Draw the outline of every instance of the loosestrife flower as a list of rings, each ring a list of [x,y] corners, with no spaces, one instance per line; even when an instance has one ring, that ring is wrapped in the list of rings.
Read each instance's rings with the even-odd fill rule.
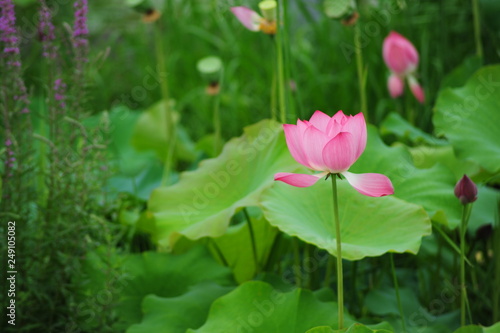
[[[417,81],[414,75],[419,63],[419,55],[413,44],[404,37],[395,31],[391,31],[389,35],[385,39],[383,43],[383,57],[387,67],[391,70],[391,74],[388,79],[388,89],[392,97],[395,98],[401,96],[404,90],[404,80],[407,79],[410,89],[415,97],[420,103],[424,103],[425,99],[425,96],[422,88]]]
[[[88,5],[87,0],[77,0],[74,4],[75,11],[74,15],[75,19],[73,27],[73,46],[75,50],[77,60],[82,63],[87,62],[88,44],[87,36],[89,32],[87,25],[87,21]]]
[[[14,100],[21,103],[21,108],[20,113],[30,113],[28,108],[29,102],[28,95],[26,87],[22,79],[21,66],[21,61],[19,47],[19,35],[15,25],[16,20],[13,1],[11,0],[0,0],[0,10],[1,14],[0,19],[0,40],[3,45],[3,52],[2,56],[6,61],[6,65],[11,68],[7,74],[13,79],[15,90]]]
[[[277,5],[276,1],[271,1],[267,0],[259,3],[259,7],[263,15],[263,17],[256,12],[249,8],[244,6],[232,7],[231,10],[240,22],[248,29],[252,31],[260,31],[267,34],[272,35],[276,34],[277,25],[276,20],[276,9]]]
[[[373,173],[355,174],[347,171],[359,157],[365,149],[367,140],[367,132],[365,120],[362,113],[352,116],[347,116],[341,111],[337,112],[332,118],[320,111],[316,111],[308,121],[297,120],[297,125],[283,124],[287,145],[291,154],[297,162],[320,173],[313,175],[309,174],[277,173],[273,179],[298,187],[308,187],[313,185],[321,178],[330,174],[341,174],[360,193],[367,196],[378,197],[393,194],[394,190],[391,181],[385,175]]]
[[[55,40],[54,27],[52,23],[52,14],[45,1],[46,0],[40,0],[41,7],[40,10],[40,17],[38,29],[39,33],[39,36],[43,46],[43,57],[48,58],[54,59],[58,56],[53,42]]]

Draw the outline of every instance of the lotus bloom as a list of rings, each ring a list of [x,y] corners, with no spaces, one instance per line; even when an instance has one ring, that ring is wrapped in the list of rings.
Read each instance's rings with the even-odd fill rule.
[[[297,120],[297,125],[283,124],[287,145],[291,154],[297,162],[320,173],[316,174],[277,173],[274,178],[296,187],[308,187],[314,184],[321,178],[330,174],[341,174],[361,194],[374,197],[378,197],[393,194],[394,190],[391,181],[385,175],[373,173],[355,174],[347,171],[359,157],[365,149],[367,140],[367,132],[365,120],[362,113],[352,116],[345,116],[341,110],[331,117],[317,110],[308,121]]]
[[[260,8],[264,17],[260,16],[258,13],[247,7],[241,6],[236,7],[232,7],[231,10],[240,22],[248,29],[252,31],[261,31],[267,34],[274,35],[276,32],[276,8],[277,6],[276,1],[267,0],[259,3]]]
[[[383,57],[387,67],[391,70],[391,74],[388,80],[388,90],[393,98],[399,97],[404,92],[404,80],[407,79],[410,89],[415,97],[420,103],[424,102],[425,98],[423,90],[414,76],[414,73],[418,67],[419,57],[418,53],[413,44],[404,37],[396,32],[392,31],[385,39],[383,43]]]
[[[473,181],[465,174],[457,183],[455,187],[454,192],[455,196],[459,199],[462,204],[465,205],[473,202],[477,200],[477,194],[478,192],[477,187]]]

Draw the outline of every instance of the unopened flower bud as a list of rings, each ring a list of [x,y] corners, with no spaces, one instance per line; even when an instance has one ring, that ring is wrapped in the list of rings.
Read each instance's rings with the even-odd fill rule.
[[[455,187],[454,193],[456,197],[460,200],[460,202],[464,205],[471,203],[477,200],[477,187],[473,181],[465,174],[458,182]]]

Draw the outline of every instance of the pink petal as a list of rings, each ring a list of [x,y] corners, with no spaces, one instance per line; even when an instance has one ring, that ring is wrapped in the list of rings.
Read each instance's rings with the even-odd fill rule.
[[[424,92],[422,88],[417,81],[413,76],[409,76],[408,78],[410,89],[412,92],[414,96],[419,102],[423,104],[425,100],[425,96]]]
[[[329,141],[324,147],[322,154],[324,162],[329,172],[334,173],[338,173],[346,171],[356,160],[357,149],[357,143],[353,135],[348,132],[341,132],[334,138]]]
[[[311,168],[307,161],[307,157],[304,151],[303,142],[302,137],[303,139],[303,132],[301,131],[305,130],[306,126],[305,124],[295,125],[288,124],[284,124],[283,126],[287,145],[290,152],[293,158],[299,163],[309,168]],[[305,128],[302,130],[301,127]]]
[[[414,71],[418,64],[419,58],[418,53],[413,44],[404,37],[396,32],[392,31],[385,39],[383,43],[383,57],[388,67],[397,74],[404,75],[413,71]]]
[[[293,186],[300,187],[308,187],[313,185],[321,178],[327,174],[326,172],[314,175],[306,174],[283,173],[279,173],[275,174],[274,179],[276,181],[281,181]]]
[[[367,129],[366,124],[363,113],[359,113],[354,116],[349,117],[348,120],[342,128],[342,132],[348,132],[352,134],[354,139],[356,143],[357,150],[355,154],[355,159],[356,161],[365,149],[367,140]]]
[[[311,123],[318,129],[323,132],[326,132],[326,129],[331,117],[330,117],[324,113],[318,110],[312,115],[312,116],[309,121]]]
[[[392,73],[390,77],[388,79],[388,89],[392,98],[395,98],[401,96],[403,92],[404,88],[404,83],[403,79],[399,76],[393,73]]]
[[[326,134],[318,129],[314,126],[310,126],[304,131],[303,141],[303,145],[305,153],[307,157],[307,161],[310,166],[310,168],[319,171],[326,171],[326,167],[323,158],[323,149],[327,143],[331,139]]]
[[[340,110],[331,118],[335,120],[340,124],[342,125],[346,122],[347,118],[347,115],[346,117],[342,110]]]
[[[231,7],[231,10],[233,13],[242,24],[248,29],[252,31],[259,31],[261,16],[254,11],[247,7],[241,6],[237,7]]]
[[[392,184],[389,178],[384,175],[375,173],[356,174],[345,171],[342,174],[353,187],[360,193],[367,196],[375,197],[379,197],[394,194],[394,189]]]

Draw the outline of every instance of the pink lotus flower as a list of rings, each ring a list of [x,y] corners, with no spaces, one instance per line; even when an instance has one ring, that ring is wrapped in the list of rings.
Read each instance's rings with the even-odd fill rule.
[[[454,192],[455,196],[459,199],[462,204],[465,205],[473,202],[477,200],[477,195],[478,191],[477,187],[473,181],[465,174],[457,183],[455,187]]]
[[[419,56],[417,51],[411,42],[396,32],[392,31],[385,39],[383,43],[383,57],[387,67],[391,70],[391,74],[388,80],[388,90],[393,98],[398,97],[403,94],[404,86],[404,79],[407,77],[410,89],[415,97],[420,103],[424,102],[425,98],[423,90],[414,76],[414,74],[418,66]]]
[[[258,13],[247,7],[241,6],[236,7],[232,7],[231,10],[238,20],[248,29],[252,31],[260,31],[267,34],[274,35],[276,32],[276,26],[275,9],[276,3],[273,1],[263,1],[264,5],[263,9],[265,14],[266,18],[262,17]]]
[[[362,113],[352,116],[345,116],[342,111],[337,112],[332,118],[320,111],[316,111],[308,121],[297,120],[297,125],[283,124],[287,145],[291,154],[297,162],[313,170],[322,172],[314,175],[309,174],[277,173],[273,179],[298,187],[308,187],[313,185],[321,178],[329,174],[341,174],[361,194],[374,197],[378,197],[393,194],[394,190],[391,181],[385,175],[373,173],[355,174],[347,171],[363,152],[366,146],[367,138],[367,132],[365,120]]]

